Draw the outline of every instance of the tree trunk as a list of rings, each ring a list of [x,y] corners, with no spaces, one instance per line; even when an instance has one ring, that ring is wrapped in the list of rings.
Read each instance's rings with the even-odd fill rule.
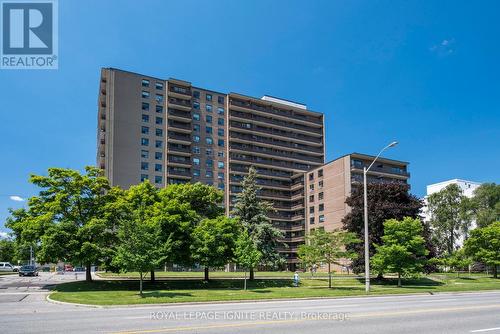
[[[401,287],[402,286],[401,283],[401,273],[398,272],[398,285],[396,286]]]
[[[209,267],[207,266],[205,266],[204,271],[204,281],[207,281],[208,283],[209,279]]]
[[[150,275],[150,282],[153,283],[155,282],[155,270],[151,270]]]
[[[333,287],[332,286],[331,270],[331,265],[332,264],[328,263],[328,278],[329,288]]]
[[[250,275],[249,280],[254,280],[254,269],[252,268],[250,268]]]
[[[493,265],[493,276],[494,278],[498,278],[498,270],[497,265]]]
[[[87,282],[91,282],[92,281],[91,270],[91,265],[92,264],[88,263],[86,265],[86,280]]]
[[[140,295],[142,298],[143,294],[143,277],[142,272],[139,272],[140,276]]]
[[[245,269],[244,276],[244,289],[246,292],[247,288],[247,273]]]

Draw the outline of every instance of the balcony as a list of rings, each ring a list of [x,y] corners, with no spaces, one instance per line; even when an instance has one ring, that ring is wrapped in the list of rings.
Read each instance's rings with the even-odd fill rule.
[[[191,102],[187,100],[173,97],[169,97],[168,101],[169,105],[171,105],[181,109],[182,110],[190,111],[191,109]]]
[[[178,141],[178,142],[190,144],[191,142],[191,136],[186,134],[181,134],[168,131],[168,139],[172,140],[173,141]]]
[[[251,165],[256,164],[267,166],[273,166],[290,169],[295,170],[307,171],[312,168],[310,165],[300,164],[277,160],[269,159],[271,160],[258,159],[252,156],[246,157],[231,155],[230,160],[242,162],[245,162]]]
[[[309,154],[323,155],[323,147],[316,147],[294,143],[277,139],[255,135],[256,134],[241,133],[233,131],[230,131],[230,140],[235,139],[240,139],[246,142],[256,142],[269,145],[272,147],[278,146],[292,149],[295,151],[299,150]]]
[[[290,140],[294,142],[300,141],[308,145],[323,145],[322,137],[314,137],[301,134],[289,131],[283,131],[275,129],[263,127],[258,125],[257,126],[253,125],[249,128],[244,124],[236,121],[230,121],[230,129],[238,131],[242,131],[246,133],[255,133],[255,132],[263,134],[271,135],[275,137],[283,138],[286,140]]]
[[[190,88],[178,86],[173,84],[169,83],[168,87],[169,85],[168,95],[176,97],[183,99],[190,99],[192,94],[191,90]]]
[[[275,171],[266,169],[258,168],[256,173],[260,176],[267,176],[279,178],[289,180],[291,176],[291,173],[282,171]],[[233,173],[239,173],[248,174],[249,167],[242,167],[232,164],[230,166],[230,172]]]
[[[168,171],[168,175],[182,178],[191,178],[191,172],[188,170],[182,170],[173,168],[169,168]]]
[[[319,125],[323,124],[322,118],[303,114],[296,111],[280,109],[275,107],[266,106],[254,103],[255,102],[236,100],[238,99],[231,98],[229,102],[231,107],[233,106],[239,108],[260,112],[266,114],[271,114],[282,117],[288,119],[292,119],[304,122],[313,123]]]
[[[230,150],[237,150],[245,152],[253,152],[273,157],[274,156],[278,156],[289,159],[294,160],[300,160],[303,162],[310,162],[322,164],[323,163],[323,159],[319,157],[313,156],[309,156],[294,152],[283,151],[270,148],[253,145],[242,144],[238,143],[230,143]]]
[[[169,120],[168,123],[168,128],[175,128],[176,131],[184,132],[187,133],[191,133],[192,131],[192,127],[190,123],[187,123]]]
[[[176,156],[172,155],[168,155],[168,159],[169,165],[174,165],[189,166],[190,168],[191,164],[191,159],[186,157]]]
[[[168,108],[168,118],[183,122],[191,122],[192,117],[190,111],[185,111]]]
[[[191,151],[189,146],[185,145],[187,147],[177,146],[175,144],[169,143],[168,148],[168,152],[174,152],[178,154],[187,155],[191,156]]]
[[[292,128],[297,130],[302,131],[307,134],[315,134],[321,136],[324,134],[322,128],[312,127],[302,125],[286,121],[275,119],[268,117],[259,116],[254,114],[242,112],[231,110],[230,112],[230,116],[244,121],[257,122],[266,125],[272,124],[273,125],[279,126],[283,128],[288,129]]]

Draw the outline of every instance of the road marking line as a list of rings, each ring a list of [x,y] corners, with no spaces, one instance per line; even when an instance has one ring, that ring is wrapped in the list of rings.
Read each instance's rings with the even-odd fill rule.
[[[498,327],[494,328],[482,329],[476,330],[472,330],[470,331],[471,333],[484,332],[498,330],[500,330],[500,327]]]
[[[294,323],[310,321],[320,321],[324,319],[315,319],[308,318],[304,319],[279,320],[271,321],[262,321],[241,323],[213,325],[205,325],[185,327],[173,327],[161,328],[146,330],[137,330],[113,332],[115,334],[130,334],[153,333],[163,333],[181,331],[187,331],[222,328],[230,328],[252,326],[277,324]],[[375,317],[392,316],[412,314],[430,313],[437,312],[444,312],[468,310],[477,310],[491,308],[500,308],[500,304],[490,304],[488,305],[472,306],[428,309],[391,312],[376,312],[354,315],[349,315],[348,319],[356,318]],[[486,330],[478,330],[482,332]],[[494,330],[493,328],[488,330]]]

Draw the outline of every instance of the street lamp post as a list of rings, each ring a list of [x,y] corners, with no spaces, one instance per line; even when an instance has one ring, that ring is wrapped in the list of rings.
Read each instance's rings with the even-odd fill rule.
[[[376,161],[385,150],[398,144],[398,141],[394,141],[382,149],[369,166],[368,168],[364,167],[363,173],[364,193],[364,239],[365,261],[365,290],[367,294],[370,290],[370,275],[369,252],[369,243],[368,220],[368,213],[367,190],[367,173]]]

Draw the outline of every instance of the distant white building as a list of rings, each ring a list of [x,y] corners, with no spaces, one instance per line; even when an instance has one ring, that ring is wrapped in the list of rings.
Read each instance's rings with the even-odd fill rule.
[[[482,183],[477,182],[459,179],[453,179],[451,180],[445,181],[433,184],[427,185],[427,193],[424,199],[424,206],[422,209],[422,214],[426,222],[430,221],[431,216],[428,210],[427,203],[427,198],[432,194],[441,191],[449,185],[454,184],[458,185],[463,192],[464,196],[471,198],[474,196],[474,192]],[[476,227],[475,221],[472,221],[471,229]],[[463,239],[457,240],[458,244],[463,244]]]

